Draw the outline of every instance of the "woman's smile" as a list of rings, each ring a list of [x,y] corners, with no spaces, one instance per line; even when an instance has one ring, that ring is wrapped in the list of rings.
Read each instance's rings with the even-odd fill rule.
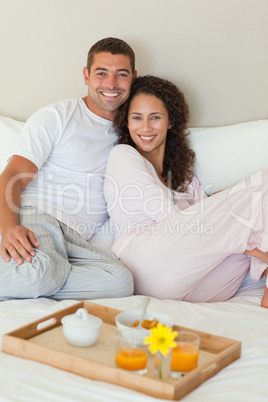
[[[145,136],[139,135],[139,137],[140,137],[142,141],[147,142],[152,142],[154,139],[155,137],[156,139],[156,135],[150,136]]]

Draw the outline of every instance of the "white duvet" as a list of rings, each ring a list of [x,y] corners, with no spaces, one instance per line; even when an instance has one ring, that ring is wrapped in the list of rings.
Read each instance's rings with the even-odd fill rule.
[[[264,281],[256,283],[247,277],[235,297],[228,301],[208,304],[203,303],[195,304],[177,301],[151,299],[150,309],[166,312],[173,317],[176,324],[234,339],[242,342],[242,357],[231,364],[183,398],[180,401],[195,402],[268,402],[268,309],[260,308],[260,303],[264,287]],[[0,352],[0,402],[13,401],[37,402],[49,401],[66,402],[70,401],[101,402],[135,402],[164,401],[125,388],[102,382],[94,381],[43,364],[13,356]],[[68,300],[59,302],[49,299],[42,298],[35,300],[13,300],[0,302],[0,331],[1,335],[73,304],[75,301]],[[126,298],[94,300],[96,303],[123,310],[141,308],[143,300],[143,296],[133,296]]]

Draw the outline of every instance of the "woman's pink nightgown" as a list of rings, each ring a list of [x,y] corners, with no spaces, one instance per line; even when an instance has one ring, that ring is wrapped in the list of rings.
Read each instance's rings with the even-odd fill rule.
[[[239,287],[249,268],[251,278],[258,281],[266,268],[266,264],[253,257],[246,256],[243,252],[257,247],[264,251],[268,251],[268,171],[260,171],[231,188],[209,197],[208,198],[195,177],[189,185],[186,193],[173,192],[160,181],[152,164],[129,145],[118,145],[111,152],[107,164],[104,190],[115,238],[112,251],[132,273],[134,278],[135,294],[149,295],[161,299],[165,298],[195,302],[222,301],[232,297]]]

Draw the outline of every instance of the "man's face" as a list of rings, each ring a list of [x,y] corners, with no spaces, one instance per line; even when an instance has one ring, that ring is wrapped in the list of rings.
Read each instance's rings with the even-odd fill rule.
[[[86,85],[88,85],[88,94],[86,101],[88,108],[94,113],[103,118],[113,121],[116,111],[127,99],[129,95],[132,82],[136,75],[136,71],[133,77],[133,75],[129,57],[122,54],[113,55],[107,52],[95,54],[93,63],[89,73],[86,67],[84,70],[84,76]]]

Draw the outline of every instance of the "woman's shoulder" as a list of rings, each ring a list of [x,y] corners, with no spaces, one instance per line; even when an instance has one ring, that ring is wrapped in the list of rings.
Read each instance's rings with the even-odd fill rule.
[[[122,158],[134,156],[137,157],[137,156],[141,156],[137,150],[131,146],[127,144],[117,144],[119,145],[115,145],[113,149],[112,149],[110,153],[109,158]]]
[[[149,162],[133,147],[129,145],[125,144],[119,144],[114,147],[110,152],[106,168],[106,171],[110,172],[115,171],[125,172],[125,175],[130,175],[135,173],[132,172],[137,172],[137,169],[141,171],[148,170],[148,166]]]

